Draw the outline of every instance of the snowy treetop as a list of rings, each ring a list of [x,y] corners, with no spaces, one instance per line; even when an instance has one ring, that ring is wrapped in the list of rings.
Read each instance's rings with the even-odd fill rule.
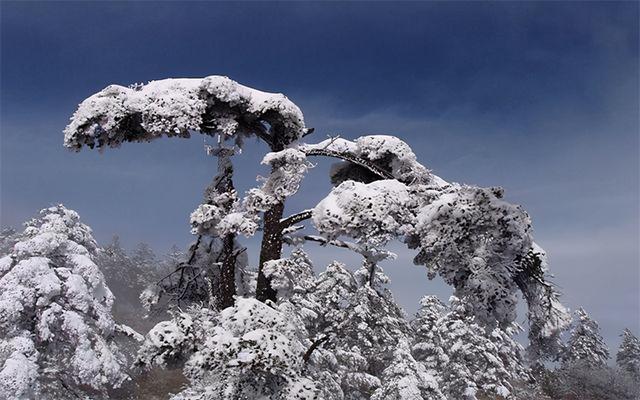
[[[211,76],[203,78],[165,79],[131,87],[112,85],[82,101],[65,130],[65,146],[78,151],[85,145],[91,148],[118,147],[124,142],[147,142],[163,136],[189,137],[191,130],[210,135],[219,134],[224,137],[254,134],[266,137],[285,145],[299,139],[306,131],[303,115],[299,108],[284,95],[264,92],[241,85],[227,77],[219,76]]]
[[[28,256],[47,255],[63,249],[67,252],[84,255],[94,254],[98,246],[92,236],[91,228],[80,222],[80,217],[75,211],[67,209],[63,205],[42,209],[38,217],[26,222],[22,240],[14,245],[14,252],[19,256]]]

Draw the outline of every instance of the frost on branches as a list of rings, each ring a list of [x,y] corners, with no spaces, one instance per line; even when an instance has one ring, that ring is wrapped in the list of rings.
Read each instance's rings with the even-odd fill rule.
[[[118,326],[111,316],[113,296],[105,284],[104,277],[94,262],[97,248],[89,227],[81,223],[77,213],[60,205],[42,210],[39,215],[25,224],[25,229],[14,246],[11,253],[0,259],[0,399],[41,398],[45,399],[78,398],[89,394],[96,398],[112,387],[118,387],[127,377],[123,364],[125,360],[115,343],[114,338],[118,332],[131,332],[126,327]]]
[[[221,307],[223,293],[234,295],[251,295],[252,287],[250,271],[245,271],[248,261],[245,247],[241,247],[234,236],[229,247],[225,249],[225,242],[215,237],[209,238],[200,235],[197,241],[191,245],[186,259],[181,259],[171,267],[171,271],[157,282],[147,287],[140,295],[140,300],[147,311],[153,313],[174,306],[187,306],[191,304],[198,304],[217,309]],[[223,266],[231,264],[231,275],[227,280]],[[231,280],[232,287],[223,287]]]
[[[619,368],[629,374],[633,377],[640,380],[640,341],[629,329],[625,329],[622,334],[622,342],[616,356],[616,363]]]
[[[261,270],[265,262],[281,258],[282,228],[280,224],[284,208],[283,199],[297,190],[296,176],[308,166],[293,150],[284,148],[312,131],[305,127],[303,115],[297,106],[281,94],[265,93],[239,84],[226,77],[211,76],[201,79],[167,79],[127,88],[113,84],[82,102],[65,129],[65,146],[78,151],[84,146],[92,148],[118,147],[125,142],[146,142],[165,136],[189,137],[192,131],[218,138],[218,148],[208,148],[209,154],[219,157],[218,175],[205,194],[204,202],[190,215],[194,233],[222,240],[221,262],[222,281],[212,283],[220,307],[227,307],[233,304],[233,296],[240,291],[233,289],[235,246],[235,235],[252,236],[258,227],[259,213],[264,212],[263,236],[256,292],[261,300],[275,300],[275,293]],[[240,202],[232,182],[231,158],[241,146],[246,136],[257,136],[275,152],[285,151],[285,153],[265,157],[264,163],[272,167],[272,172],[262,187],[251,191],[244,201]],[[229,147],[227,142],[233,142],[235,147]],[[304,162],[295,165],[296,158]]]
[[[609,351],[602,337],[599,332],[599,328],[597,322],[591,318],[581,307],[575,312],[576,318],[567,347],[564,352],[563,359],[563,364],[580,363],[590,367],[604,367],[609,359]]]

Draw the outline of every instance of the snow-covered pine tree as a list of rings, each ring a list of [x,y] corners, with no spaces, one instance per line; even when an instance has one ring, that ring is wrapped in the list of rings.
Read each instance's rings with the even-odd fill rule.
[[[353,274],[342,265],[334,262],[317,278],[315,296],[322,307],[319,318],[317,337],[327,338],[327,343],[321,351],[327,350],[336,361],[328,366],[333,375],[333,380],[340,383],[345,400],[358,400],[369,399],[376,390],[381,387],[383,372],[393,362],[395,351],[401,340],[406,340],[408,329],[402,310],[398,307],[385,285],[388,280],[380,268],[365,262],[364,266]],[[394,380],[398,377],[389,369],[388,379]],[[393,391],[393,384],[389,383],[388,390]],[[373,275],[370,268],[375,268]]]
[[[212,76],[202,79],[169,79],[131,88],[113,85],[85,100],[79,107],[65,131],[65,146],[77,150],[84,146],[119,147],[123,142],[152,140],[164,136],[188,137],[192,131],[218,137],[220,142],[233,141],[238,147],[246,136],[257,136],[273,150],[262,160],[272,171],[260,187],[250,190],[242,201],[229,189],[219,191],[192,214],[193,229],[224,239],[230,234],[253,235],[261,219],[262,239],[255,294],[257,299],[277,301],[277,293],[263,269],[268,262],[280,259],[285,236],[297,229],[296,224],[310,218],[325,242],[353,249],[364,255],[371,266],[371,255],[387,257],[380,249],[392,239],[399,239],[420,252],[413,262],[428,266],[431,276],[438,274],[456,289],[456,296],[468,298],[479,323],[489,326],[507,326],[514,321],[518,292],[522,293],[528,304],[532,353],[535,358],[556,352],[559,334],[569,324],[569,317],[550,284],[544,254],[532,240],[530,218],[522,209],[503,200],[503,191],[498,188],[483,188],[447,183],[420,164],[409,146],[397,137],[381,135],[363,136],[354,141],[334,138],[313,145],[297,143],[310,132],[298,107],[282,95],[265,93],[240,85],[225,77]],[[283,218],[285,199],[296,193],[310,164],[308,158],[317,156],[332,157],[343,160],[331,170],[331,179],[337,186],[314,208]],[[231,289],[229,267],[223,285],[230,290],[222,297],[228,298]],[[341,235],[354,239],[353,245],[342,242]]]
[[[136,245],[131,253],[131,261],[135,264],[137,268],[143,271],[148,271],[149,274],[152,274],[159,269],[158,268],[159,260],[155,253],[149,244],[144,242],[141,242]]]
[[[616,363],[619,369],[640,380],[640,341],[629,329],[625,328],[622,334],[622,341],[616,355]]]
[[[224,291],[217,296],[225,307],[233,298],[234,263],[230,260],[236,252],[232,239],[237,234],[253,235],[257,227],[256,220],[258,213],[263,213],[263,237],[260,255],[256,294],[260,300],[275,300],[275,292],[262,272],[263,265],[268,261],[281,258],[284,200],[290,193],[280,189],[280,171],[287,171],[287,165],[281,165],[283,158],[263,160],[272,170],[270,177],[251,202],[250,206],[239,208],[231,179],[232,169],[229,160],[232,147],[223,145],[229,141],[240,147],[246,137],[259,137],[273,152],[279,152],[311,131],[305,127],[303,115],[297,106],[281,94],[265,93],[239,84],[226,77],[210,76],[202,79],[167,79],[129,87],[111,85],[82,102],[65,131],[65,146],[78,151],[84,146],[92,148],[118,147],[125,142],[147,142],[164,136],[188,138],[193,131],[217,137],[221,147],[210,150],[219,158],[218,175],[205,195],[204,203],[196,209],[190,218],[195,230],[214,235],[222,241],[222,277],[227,279],[220,285],[211,281],[212,286],[222,287]]]
[[[414,342],[411,350],[414,357],[419,361],[423,361],[429,356],[445,357],[443,349],[435,346],[436,340],[434,336],[437,332],[436,325],[448,308],[441,302],[437,296],[430,295],[423,297],[420,301],[420,307],[415,317],[410,323],[412,330],[412,337]]]
[[[312,262],[306,253],[301,249],[295,249],[288,258],[270,261],[264,267],[265,276],[271,281],[271,285],[277,292],[277,302],[282,309],[287,308],[290,316],[299,320],[312,335],[318,333],[319,316],[325,306],[320,304],[315,292],[316,286],[316,278],[314,274]]]
[[[324,340],[311,355],[311,361],[324,369],[325,380],[336,383],[340,392],[338,398],[348,400],[357,400],[368,399],[373,391],[380,386],[380,379],[368,373],[368,362],[358,346],[351,346],[342,339],[342,329],[350,316],[350,312],[358,286],[353,274],[343,264],[334,261],[327,266],[325,270],[316,278],[316,288],[314,292],[318,302],[322,307],[318,316],[317,328],[314,333],[316,340]]]
[[[94,262],[97,248],[89,227],[81,223],[77,213],[61,205],[41,210],[38,216],[25,223],[25,229],[10,254],[0,259],[0,399],[53,399],[100,398],[108,388],[117,387],[127,379],[124,356],[113,341],[118,333],[137,335],[133,331],[114,322],[111,313],[113,295],[106,285],[103,275]]]
[[[515,318],[518,289],[528,303],[532,358],[543,358],[558,352],[561,332],[568,326],[570,318],[550,283],[544,251],[532,241],[530,219],[523,210],[502,200],[503,192],[501,188],[481,188],[447,183],[419,164],[408,145],[395,137],[376,135],[360,137],[354,142],[342,139],[330,139],[316,145],[304,145],[300,147],[307,155],[338,155],[346,161],[332,169],[332,181],[339,185],[311,211],[314,225],[329,243],[343,236],[354,238],[359,246],[379,248],[393,238],[400,238],[410,247],[420,250],[413,262],[428,266],[430,278],[437,274],[454,287],[457,296],[468,298],[479,323],[490,326],[508,326]]]
[[[379,266],[368,264],[365,260],[362,267],[354,273],[358,287],[351,301],[350,307],[347,313],[347,319],[338,326],[340,336],[348,346],[356,346],[360,348],[363,356],[367,359],[369,373],[375,376],[381,376],[382,372],[390,363],[394,356],[394,352],[401,341],[406,340],[410,330],[404,312],[397,304],[387,286],[389,279]]]
[[[349,272],[341,268],[337,263],[333,263],[329,273],[325,272],[320,279],[314,275],[311,261],[303,250],[298,248],[287,258],[268,262],[265,266],[265,275],[270,279],[272,287],[277,291],[278,307],[294,325],[305,327],[306,335],[303,342],[307,348],[303,356],[303,372],[305,376],[315,382],[319,391],[318,398],[325,400],[341,400],[345,398],[341,385],[342,371],[346,370],[348,362],[337,357],[333,341],[333,324],[339,317],[344,316],[340,307],[334,307],[330,304],[334,299],[325,298],[328,283],[337,277],[339,281],[328,290],[335,296],[334,290],[341,292],[340,276],[347,276],[347,282],[355,283]],[[346,297],[351,296],[353,292],[345,293]],[[335,271],[337,276],[329,277]],[[322,286],[323,290],[318,290],[318,285]],[[341,357],[343,352],[338,353]]]
[[[567,346],[563,355],[563,364],[579,363],[589,367],[602,367],[606,366],[609,355],[609,351],[600,333],[597,322],[590,317],[582,307],[575,311],[575,320]]]
[[[442,392],[449,398],[476,400],[478,395],[495,395],[504,398],[514,398],[512,382],[528,378],[526,369],[523,365],[523,348],[511,337],[510,332],[497,328],[488,331],[476,322],[469,305],[464,301],[453,296],[450,300],[450,305],[446,311],[441,310],[442,304],[432,297],[426,297],[419,315],[428,322],[442,313],[430,330],[419,331],[413,350],[416,357],[422,361],[428,369],[435,371]]]

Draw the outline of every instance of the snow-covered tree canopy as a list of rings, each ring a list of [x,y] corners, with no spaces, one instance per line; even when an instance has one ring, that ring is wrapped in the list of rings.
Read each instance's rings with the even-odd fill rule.
[[[202,79],[169,79],[152,81],[145,85],[135,85],[131,87],[111,85],[83,101],[65,129],[65,147],[78,150],[83,146],[94,147],[118,147],[124,142],[147,142],[163,136],[189,137],[192,130],[206,134],[219,134],[229,137],[247,135],[257,135],[274,147],[281,148],[308,133],[301,110],[283,95],[263,92],[241,85],[224,76],[210,76]]]
[[[123,364],[125,360],[115,344],[114,337],[119,332],[131,332],[128,328],[117,325],[110,314],[114,296],[105,284],[103,275],[94,262],[97,246],[88,227],[80,222],[78,214],[60,205],[42,210],[39,216],[26,223],[26,227],[10,254],[0,259],[0,398],[12,399],[31,398],[55,399],[76,398],[88,389],[94,389],[93,397],[110,387],[118,387],[127,377]]]

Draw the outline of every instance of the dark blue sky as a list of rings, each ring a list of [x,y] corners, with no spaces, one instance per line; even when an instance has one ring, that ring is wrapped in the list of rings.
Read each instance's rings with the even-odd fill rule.
[[[640,334],[639,218],[638,61],[638,3],[593,2],[409,3],[135,3],[9,2],[1,2],[1,225],[18,225],[44,205],[61,202],[77,210],[103,243],[117,232],[129,246],[145,240],[162,252],[174,243],[184,247],[190,240],[187,218],[215,170],[215,161],[203,154],[203,137],[128,145],[114,151],[70,153],[62,148],[62,130],[79,101],[111,83],[127,84],[169,77],[195,77],[220,74],[262,90],[283,92],[303,109],[309,126],[316,127],[315,141],[336,133],[351,138],[370,133],[395,134],[411,144],[421,161],[444,179],[487,186],[504,185],[509,200],[523,205],[533,216],[537,241],[548,250],[553,269],[570,308],[582,305],[599,320],[608,341],[617,346],[619,333],[625,325]],[[442,284],[426,282],[424,270],[411,265],[412,254],[399,248],[399,262],[387,266],[397,298],[411,313],[422,293],[448,294]],[[327,163],[320,163],[289,207],[293,211],[312,206],[328,191]],[[238,185],[245,190],[263,170],[256,165],[266,148],[249,142],[238,168]],[[337,256],[354,263],[357,259],[324,249],[312,251],[319,266]]]

